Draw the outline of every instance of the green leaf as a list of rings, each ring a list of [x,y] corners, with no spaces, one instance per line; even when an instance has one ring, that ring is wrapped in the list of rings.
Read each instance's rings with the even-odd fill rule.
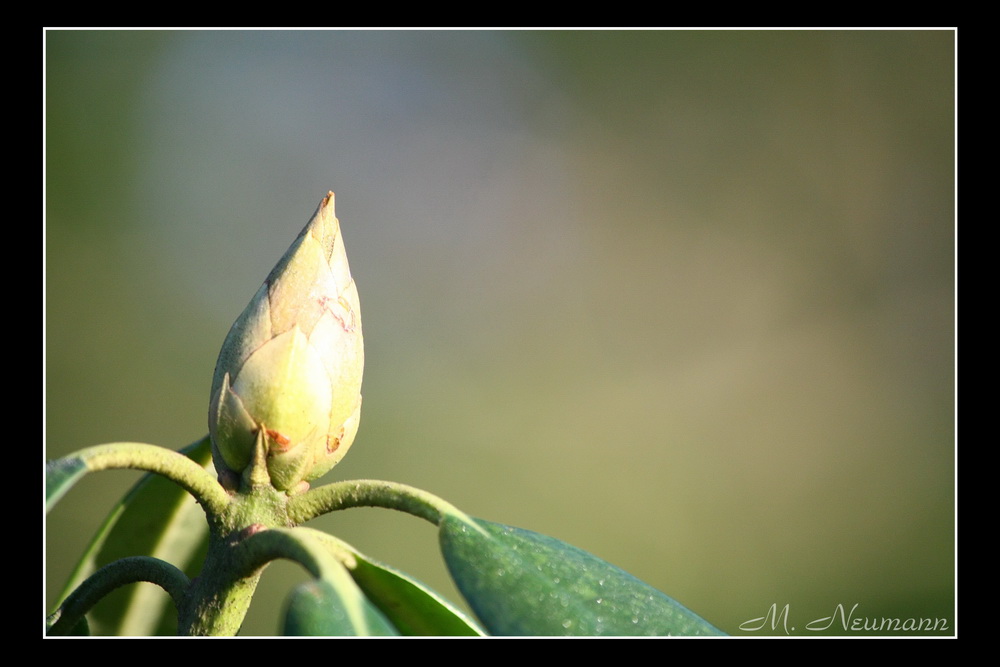
[[[421,582],[402,572],[354,552],[356,566],[348,569],[352,576],[371,602],[377,606],[403,635],[418,636],[481,636],[486,634],[476,623],[441,596]]]
[[[296,587],[290,595],[283,631],[284,636],[390,636],[398,634],[382,614],[354,587],[352,591],[323,578],[307,582]]]
[[[460,590],[491,634],[526,636],[602,636],[722,635],[722,632],[671,598],[624,571],[584,551],[556,539],[533,532],[483,520],[449,515],[440,524],[440,542],[448,567]]]
[[[142,478],[112,510],[79,561],[60,598],[64,598],[97,569],[122,557],[141,555],[150,555],[173,564],[190,576],[197,575],[207,544],[208,533],[204,513],[192,496],[173,482],[160,475],[148,474]],[[176,612],[169,597],[158,587],[147,585],[126,586],[107,596],[88,614],[92,633],[102,635],[133,635],[174,634],[176,630]],[[210,442],[207,437],[180,451],[206,468],[212,464]]]
[[[87,473],[86,462],[79,458],[68,457],[46,463],[46,514],[64,496],[75,483]]]

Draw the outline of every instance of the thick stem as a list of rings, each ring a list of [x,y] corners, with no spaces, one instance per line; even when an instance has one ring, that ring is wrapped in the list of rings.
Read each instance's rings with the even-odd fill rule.
[[[178,632],[183,635],[216,636],[233,636],[239,631],[266,561],[258,558],[246,546],[256,534],[269,529],[292,527],[286,511],[288,496],[269,486],[260,486],[240,493],[234,496],[211,530],[209,549],[201,574],[194,582],[179,613]]]
[[[180,634],[203,636],[233,636],[238,633],[263,570],[271,561],[282,558],[299,563],[315,578],[331,581],[347,581],[344,566],[310,529],[290,528],[267,528],[256,524],[225,544],[212,545],[206,564],[206,571],[193,587],[190,607],[181,611]]]
[[[212,537],[202,573],[194,582],[178,615],[178,634],[189,636],[235,636],[241,627],[261,574],[261,569],[238,576],[235,571],[245,572],[244,568],[235,566],[233,554],[234,542]]]

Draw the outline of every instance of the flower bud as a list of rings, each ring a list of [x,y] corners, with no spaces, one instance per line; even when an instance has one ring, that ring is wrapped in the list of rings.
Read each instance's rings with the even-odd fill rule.
[[[345,454],[354,439],[359,423],[364,352],[358,292],[350,273],[338,221],[334,214],[334,194],[330,192],[232,327],[224,343],[214,372],[209,417],[214,463],[221,474],[242,474],[253,459],[258,436],[262,437],[266,446],[267,470],[274,488],[288,490],[328,472]]]

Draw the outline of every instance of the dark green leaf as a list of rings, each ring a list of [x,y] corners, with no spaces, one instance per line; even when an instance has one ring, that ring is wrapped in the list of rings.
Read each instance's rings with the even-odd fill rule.
[[[391,625],[380,612],[358,592],[342,591],[328,580],[312,580],[296,587],[290,595],[283,631],[285,636],[388,636],[397,634]]]
[[[485,633],[470,619],[441,596],[422,583],[399,571],[355,553],[357,565],[349,570],[352,576],[368,598],[378,607],[403,635],[430,636],[480,636]]]
[[[62,600],[91,574],[104,565],[127,556],[150,555],[171,563],[193,576],[197,575],[207,543],[207,525],[203,511],[190,495],[175,483],[159,475],[149,474],[141,479],[111,512],[86,550],[61,595]],[[116,590],[95,606],[89,615],[92,630],[99,635],[133,635],[174,634],[176,630],[176,613],[168,596],[160,588],[150,585],[134,585]],[[207,437],[180,451],[205,468],[212,464],[210,442]]]
[[[497,635],[657,636],[670,635],[719,635],[723,633],[676,601],[624,571],[586,552],[556,539],[533,532],[478,519],[472,524],[457,516],[447,516],[440,525],[440,542],[447,564],[458,587],[487,629]]]

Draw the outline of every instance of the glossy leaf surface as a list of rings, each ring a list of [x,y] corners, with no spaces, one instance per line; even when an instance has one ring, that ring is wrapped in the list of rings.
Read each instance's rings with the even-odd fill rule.
[[[482,530],[456,516],[446,516],[440,527],[440,543],[449,569],[458,587],[479,618],[493,635],[606,636],[722,635],[722,632],[671,598],[617,567],[562,541],[537,533],[479,519],[473,520]]]

